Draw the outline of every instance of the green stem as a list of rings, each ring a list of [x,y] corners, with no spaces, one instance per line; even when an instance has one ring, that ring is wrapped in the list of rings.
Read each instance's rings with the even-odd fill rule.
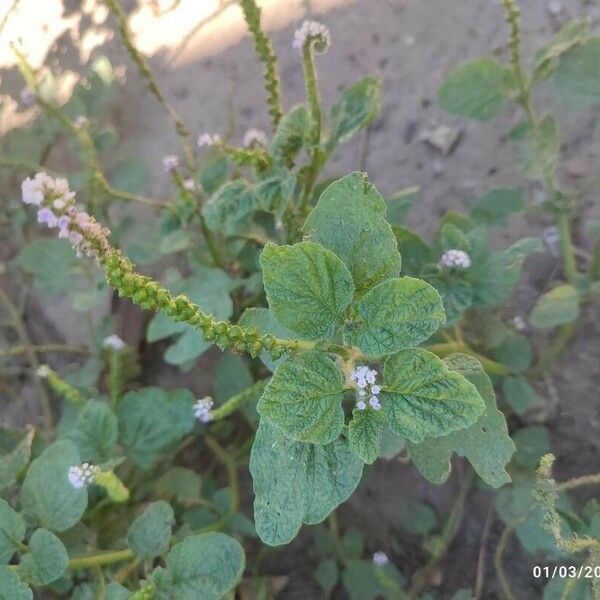
[[[571,236],[570,225],[570,216],[566,213],[562,212],[557,219],[557,225],[560,236],[561,252],[566,277],[571,283],[575,283],[577,279],[578,273],[575,257],[574,249]]]
[[[574,333],[576,328],[576,322],[572,322],[561,325],[556,336],[551,343],[542,354],[536,366],[532,371],[536,374],[542,374],[546,371],[552,363],[564,350]]]
[[[52,343],[48,344],[32,345],[29,347],[22,345],[16,345],[4,350],[0,350],[0,358],[4,358],[28,353],[31,350],[37,353],[51,353],[82,354],[82,355],[89,354],[89,350],[83,347],[74,346],[62,344],[57,344]]]
[[[231,414],[246,402],[251,399],[259,395],[265,388],[268,382],[261,380],[256,382],[247,389],[238,394],[233,396],[218,408],[211,412],[213,422],[214,421],[221,420]]]
[[[109,359],[110,363],[109,372],[109,385],[112,410],[115,410],[119,401],[121,394],[122,368],[122,355],[120,350],[110,350],[110,355]]]
[[[221,446],[213,436],[207,435],[204,439],[206,444],[225,467],[227,472],[230,491],[231,491],[230,514],[238,512],[240,501],[239,482],[238,481],[237,466],[234,458],[226,449]]]
[[[110,565],[116,563],[133,559],[135,556],[131,549],[124,549],[124,550],[104,552],[98,554],[72,559],[68,562],[68,570],[74,570],[83,569]]]

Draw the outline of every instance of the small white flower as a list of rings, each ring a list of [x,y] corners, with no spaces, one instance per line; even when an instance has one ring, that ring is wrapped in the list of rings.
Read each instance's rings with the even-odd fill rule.
[[[372,560],[375,565],[380,567],[384,566],[389,563],[389,559],[386,553],[382,551],[378,551],[373,554]]]
[[[86,116],[82,115],[78,115],[75,119],[74,123],[75,127],[81,129],[87,126],[89,122],[88,118]]]
[[[376,370],[364,365],[358,365],[350,375],[350,379],[356,383],[358,400],[355,407],[361,411],[366,409],[367,405],[364,400],[369,395],[369,405],[375,410],[381,410],[381,405],[377,396],[381,391],[381,387],[375,383],[378,374]]]
[[[378,399],[376,396],[372,396],[369,400],[369,403],[372,408],[377,411],[381,409],[381,404],[380,404]]]
[[[166,173],[170,173],[174,171],[178,168],[179,164],[179,158],[175,155],[167,155],[162,157],[162,164],[163,168]]]
[[[36,371],[37,376],[41,378],[47,378],[50,372],[50,368],[46,365],[40,365]]]
[[[194,180],[190,178],[184,180],[182,184],[184,189],[188,190],[189,191],[194,191],[196,188],[196,184]]]
[[[315,41],[314,48],[316,52],[321,54],[327,52],[331,45],[331,34],[327,27],[321,23],[314,21],[305,20],[300,27],[295,31],[292,45],[294,49],[301,50],[308,41]]]
[[[366,404],[364,401],[361,400],[356,403],[356,408],[361,411],[363,411],[365,410],[367,405]]]
[[[102,343],[102,347],[108,349],[115,351],[120,351],[124,349],[126,345],[124,341],[117,335],[113,334],[105,338]]]
[[[20,97],[22,104],[28,107],[35,104],[37,98],[36,94],[32,89],[28,87],[24,87],[20,93]]]
[[[372,385],[371,389],[371,393],[374,395],[378,395],[380,393],[381,389],[382,388],[378,385]]]
[[[246,147],[251,147],[256,144],[265,147],[268,145],[268,140],[266,135],[264,131],[255,128],[251,128],[245,132],[243,139],[243,145]]]
[[[516,315],[513,319],[513,324],[515,328],[519,331],[523,331],[527,329],[527,324],[525,320],[522,316],[518,315]]]
[[[212,419],[211,409],[214,404],[213,400],[209,397],[205,397],[197,400],[193,407],[194,416],[202,423],[209,423]]]
[[[217,144],[221,141],[221,137],[217,134],[203,133],[199,135],[197,142],[198,147],[209,146],[213,146]]]
[[[84,464],[69,466],[68,473],[68,478],[72,486],[77,489],[81,489],[94,482],[99,470],[99,468],[88,463],[82,463]]]
[[[440,268],[455,269],[459,269],[463,270],[468,269],[471,265],[471,259],[467,252],[459,249],[451,249],[444,252],[441,257],[438,264]]]

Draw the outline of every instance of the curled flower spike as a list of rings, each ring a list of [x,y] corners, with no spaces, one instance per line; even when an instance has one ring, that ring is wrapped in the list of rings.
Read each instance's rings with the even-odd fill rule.
[[[389,563],[389,559],[386,553],[382,551],[378,551],[373,554],[372,559],[373,563],[377,566],[381,567],[384,566]]]
[[[194,416],[202,423],[206,423],[211,422],[213,418],[211,413],[211,409],[214,404],[213,400],[209,397],[205,397],[197,400],[193,407]]]
[[[37,218],[38,222],[46,224],[50,229],[59,228],[58,237],[68,239],[76,250],[78,255],[85,254],[96,256],[111,249],[108,240],[109,230],[103,227],[91,216],[75,204],[75,192],[70,191],[67,180],[63,178],[54,179],[44,172],[39,172],[32,178],[26,178],[22,184],[22,199],[24,203],[38,206]]]
[[[179,158],[175,155],[165,155],[162,159],[162,164],[163,168],[166,173],[171,173],[177,169],[179,165]]]
[[[300,50],[307,44],[314,41],[314,49],[316,53],[322,54],[327,52],[331,45],[331,34],[327,27],[321,23],[314,21],[305,20],[299,29],[294,32],[293,48]]]
[[[361,364],[351,373],[350,379],[356,383],[358,400],[356,404],[356,408],[361,411],[366,410],[367,404],[364,399],[369,396],[368,404],[372,409],[377,411],[381,409],[381,405],[377,396],[381,391],[381,387],[375,384],[377,375],[377,371]]]
[[[197,142],[198,147],[213,146],[217,144],[221,141],[221,137],[217,134],[203,133],[199,135]]]
[[[20,94],[20,98],[23,105],[28,107],[34,105],[37,97],[35,92],[29,87],[26,87],[21,90]]]
[[[243,145],[246,147],[251,147],[256,144],[264,147],[268,145],[268,140],[266,135],[264,131],[255,128],[251,128],[245,132],[243,139]]]
[[[471,259],[467,252],[459,249],[450,249],[443,253],[439,261],[438,265],[440,268],[455,269],[459,269],[463,270],[468,269],[471,265]]]
[[[116,351],[120,351],[124,349],[126,345],[124,341],[120,337],[114,334],[109,336],[104,339],[102,343],[102,347],[108,349]]]
[[[81,489],[89,485],[95,481],[96,477],[100,472],[99,468],[86,462],[80,465],[75,465],[68,468],[68,479],[72,486],[77,489]]]

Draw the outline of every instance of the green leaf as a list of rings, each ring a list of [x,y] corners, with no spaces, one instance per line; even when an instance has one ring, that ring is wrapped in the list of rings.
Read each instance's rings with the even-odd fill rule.
[[[295,159],[302,147],[309,123],[307,111],[304,105],[294,106],[288,113],[283,116],[278,125],[273,137],[270,148],[270,154],[277,158],[285,160],[288,164]]]
[[[316,206],[308,216],[303,229],[310,239],[318,243],[335,253],[345,264],[351,272],[356,289],[360,294],[385,279],[399,276],[401,261],[394,234],[389,224],[385,221],[386,207],[385,201],[363,173],[354,172],[328,185],[321,195]]]
[[[581,44],[572,47],[560,56],[554,77],[554,82],[558,90],[568,99],[589,104],[595,104],[600,102],[600,74],[598,67],[600,60],[600,37],[594,37]]]
[[[370,407],[362,411],[357,409],[353,409],[353,416],[348,426],[348,438],[352,451],[356,453],[365,463],[371,464],[378,458],[380,450],[382,435],[385,422],[385,417],[382,410],[378,411],[372,410]]]
[[[270,310],[262,307],[256,308],[249,308],[244,311],[239,321],[240,325],[246,327],[255,326],[261,335],[271,334],[276,337],[284,339],[292,339],[296,337],[294,333],[277,321]],[[283,359],[273,360],[267,352],[263,351],[260,356],[261,360],[272,373],[276,367]]]
[[[475,220],[488,225],[506,225],[508,217],[513,213],[520,211],[524,208],[524,201],[523,194],[518,188],[498,188],[490,191],[481,198],[477,200],[471,209],[471,216]]]
[[[453,114],[457,114],[480,121],[485,121],[491,119],[502,111],[512,90],[510,69],[491,58],[482,58],[459,67],[450,73],[439,90],[438,99],[441,106],[447,111]]]
[[[343,92],[340,99],[331,109],[329,122],[331,130],[326,146],[327,152],[331,153],[338,144],[345,142],[357,131],[372,121],[379,114],[380,106],[381,80],[375,76],[367,76]]]
[[[129,600],[132,594],[128,589],[113,580],[112,582],[107,585],[106,590],[106,600]]]
[[[551,290],[538,298],[529,317],[529,321],[532,326],[539,328],[549,328],[566,323],[572,322],[576,320],[579,312],[579,296],[577,291],[572,285],[566,284],[562,284],[555,287]]]
[[[418,186],[412,186],[398,191],[385,199],[387,206],[387,221],[393,225],[399,225],[405,222],[407,214],[417,199],[420,189]]]
[[[590,28],[590,22],[586,20],[580,21],[570,21],[566,23],[550,42],[550,43],[536,53],[533,76],[536,81],[540,81],[547,78],[555,69],[554,61],[568,50],[584,41],[588,37]]]
[[[222,404],[231,397],[242,392],[251,386],[254,382],[250,369],[246,361],[239,356],[230,352],[224,352],[220,358],[215,368],[213,380],[213,396],[217,404]]]
[[[549,115],[541,120],[536,126],[528,131],[519,146],[518,154],[520,166],[524,174],[533,179],[543,181],[552,175],[559,165],[560,139],[555,120]]]
[[[473,290],[471,285],[467,282],[460,279],[458,274],[450,273],[449,276],[441,277],[434,277],[430,279],[430,283],[437,291],[442,298],[443,308],[446,318],[446,327],[453,326],[465,310],[466,310],[472,305],[473,295]]]
[[[206,163],[203,166],[200,175],[200,181],[203,189],[207,195],[211,195],[228,180],[229,172],[229,162],[227,158],[221,154],[216,154],[208,159]]]
[[[435,512],[432,507],[425,503],[415,499],[409,499],[404,506],[402,518],[403,528],[412,535],[427,535],[435,529],[437,525],[437,517]]]
[[[515,447],[509,436],[505,419],[503,413],[497,409],[493,388],[489,379],[476,359],[460,354],[452,354],[444,359],[444,364],[451,370],[462,374],[477,390],[485,402],[485,410],[473,425],[467,428],[433,440],[427,440],[421,444],[410,444],[411,456],[418,470],[428,479],[436,483],[443,483],[450,473],[450,460],[453,452],[466,457],[480,477],[489,485],[495,488],[499,487],[510,481],[510,477],[504,468],[515,451]]]
[[[227,236],[240,236],[246,232],[252,220],[252,216],[258,206],[259,199],[246,182],[240,180],[227,183],[218,190],[204,205],[202,211],[206,224],[210,230],[221,233]]]
[[[14,483],[21,470],[26,466],[30,459],[32,442],[36,431],[32,427],[14,445],[11,444],[10,448],[6,453],[0,454],[0,491]]]
[[[78,415],[73,427],[65,436],[77,446],[82,461],[94,463],[102,463],[113,456],[113,450],[118,438],[118,423],[116,415],[105,402],[90,400]]]
[[[513,434],[513,440],[516,447],[516,452],[513,459],[515,464],[523,468],[534,470],[538,465],[541,457],[550,452],[551,448],[550,434],[546,427],[539,425],[533,425],[531,426],[523,427]]]
[[[195,422],[193,414],[193,406],[195,399],[189,390],[177,390],[165,391],[156,387],[149,387],[135,392],[128,392],[120,402],[117,415],[119,420],[120,441],[125,448],[127,456],[144,469],[150,468],[155,460],[166,453],[169,446],[178,442],[193,429]]]
[[[356,303],[357,320],[347,327],[347,337],[351,344],[356,345],[367,355],[376,357],[390,354],[401,348],[414,346],[429,338],[444,322],[445,318],[441,297],[433,287],[421,280],[408,277],[398,279],[390,279],[381,283],[372,289]]]
[[[0,566],[0,600],[33,600],[33,592],[26,584],[22,583],[16,573],[10,568],[6,566]]]
[[[0,564],[8,564],[15,552],[19,549],[19,545],[25,535],[26,529],[26,525],[23,519],[5,500],[0,498]]]
[[[172,578],[173,586],[173,600],[188,600],[199,598],[206,600],[219,600],[236,586],[245,568],[245,561],[244,552],[240,544],[234,539],[222,533],[215,532],[205,534],[189,536],[183,541],[173,546],[166,559],[167,568]]]
[[[493,348],[492,355],[494,359],[508,366],[518,372],[526,370],[531,364],[533,357],[533,351],[531,345],[524,335],[514,332],[510,332],[499,345]]]
[[[344,384],[342,375],[335,362],[322,352],[308,352],[295,356],[289,357],[278,366],[258,403],[257,408],[260,415],[283,430],[287,436],[294,440],[324,444],[331,442],[339,436],[344,423],[344,413],[341,405],[344,393]]]
[[[43,451],[41,455],[32,462],[27,472],[22,488],[21,503],[23,512],[39,524],[48,529],[59,532],[65,531],[77,523],[83,515],[87,507],[88,498],[86,489],[75,489],[68,480],[68,467],[81,464],[81,459],[77,448],[70,440],[58,440]]]
[[[529,383],[522,377],[506,377],[503,381],[503,394],[505,400],[515,412],[516,414],[521,415],[525,413],[537,403],[539,399],[535,391]]]
[[[404,580],[393,564],[389,563],[383,567],[376,567],[372,561],[358,560],[348,560],[342,574],[342,580],[347,591],[349,600],[373,600],[377,598],[383,598],[387,600],[397,600],[405,596],[402,590]]]
[[[175,524],[175,514],[169,503],[161,500],[148,505],[144,512],[134,520],[129,529],[127,537],[128,543],[131,548],[138,557],[143,560],[151,560],[166,553],[169,548],[172,529]]]
[[[335,254],[315,242],[303,242],[290,246],[277,246],[270,243],[265,246],[260,258],[265,289],[270,308],[277,320],[297,333],[312,339],[328,338],[332,336],[343,323],[342,312],[351,302],[354,290],[351,274],[343,263]]]
[[[358,484],[362,473],[363,462],[350,450],[347,441],[339,439],[331,444],[323,446],[291,441],[284,436],[283,432],[263,419],[260,423],[251,452],[250,465],[255,494],[254,509],[256,531],[263,542],[270,545],[280,545],[290,542],[299,531],[302,522],[311,524],[320,522],[342,502],[346,500]]]
[[[425,264],[432,261],[431,249],[418,235],[408,229],[394,225],[393,230],[398,244],[398,248],[402,257],[402,274],[416,277],[420,275]]]
[[[315,578],[323,590],[328,593],[332,591],[338,580],[339,576],[339,572],[336,561],[332,559],[326,559],[319,562],[315,571]]]
[[[193,470],[178,466],[175,466],[164,473],[157,481],[155,487],[156,494],[160,497],[169,500],[176,500],[183,503],[199,499],[201,492],[201,476]]]
[[[212,346],[210,342],[206,342],[199,331],[186,325],[186,331],[176,341],[176,342],[167,349],[164,355],[165,362],[172,365],[183,365],[191,361],[196,359]]]
[[[67,552],[62,542],[51,532],[45,529],[37,529],[30,538],[28,546],[29,552],[23,555],[19,567],[19,571],[21,578],[34,585],[46,585],[58,579],[66,570],[69,560]]]
[[[452,431],[470,426],[484,410],[485,404],[474,385],[470,383],[459,373],[449,371],[443,362],[436,356],[424,350],[418,349],[404,349],[390,357],[385,363],[381,403],[391,430],[417,444],[427,437],[437,437],[445,435]]]

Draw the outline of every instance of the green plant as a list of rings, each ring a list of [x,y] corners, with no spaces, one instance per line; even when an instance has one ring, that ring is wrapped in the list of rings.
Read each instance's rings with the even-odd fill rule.
[[[169,103],[133,40],[118,0],[106,0],[125,47],[154,97],[167,112],[182,143],[183,162],[174,154],[162,158],[174,190],[166,200],[141,195],[146,166],[127,157],[107,168],[105,150],[116,146],[117,134],[104,121],[119,87],[111,64],[100,58],[66,103],[59,103],[47,72],[33,72],[23,51],[14,47],[30,97],[41,111],[29,130],[13,132],[4,144],[2,164],[17,173],[39,171],[22,183],[22,201],[3,208],[21,252],[9,266],[22,290],[32,286],[49,297],[70,295],[74,309],[86,313],[104,303],[111,289],[153,315],[144,334],[149,345],[169,339],[163,361],[189,373],[213,344],[221,349],[210,396],[198,399],[188,390],[144,385],[143,358],[114,334],[114,321],[89,322],[90,342],[85,348],[56,344],[32,345],[17,301],[2,290],[0,298],[17,341],[0,353],[3,362],[24,356],[37,387],[44,416],[44,430],[0,430],[0,598],[33,598],[32,589],[72,598],[186,599],[231,597],[241,579],[257,598],[270,598],[272,583],[264,563],[265,548],[291,543],[305,523],[313,528],[318,557],[315,579],[327,595],[343,586],[351,598],[423,598],[459,527],[474,482],[495,491],[495,510],[506,525],[496,556],[499,584],[511,598],[501,558],[513,531],[530,550],[590,551],[586,565],[598,559],[594,503],[572,532],[590,536],[584,547],[560,530],[566,518],[545,458],[536,484],[533,469],[550,445],[544,426],[516,427],[511,440],[505,416],[497,406],[494,385],[501,387],[511,414],[522,416],[538,399],[529,379],[544,373],[571,336],[581,304],[598,291],[597,256],[580,272],[571,238],[576,193],[561,189],[556,178],[559,144],[553,119],[535,115],[532,86],[551,76],[596,99],[594,84],[579,81],[597,45],[584,24],[569,24],[538,56],[531,76],[523,72],[517,7],[504,1],[511,32],[509,65],[485,58],[452,72],[440,90],[440,102],[447,110],[482,121],[493,117],[510,98],[523,108],[528,119],[513,131],[528,176],[544,182],[552,194],[543,207],[557,218],[566,281],[540,297],[529,320],[536,326],[562,325],[559,334],[530,370],[536,352],[517,322],[504,322],[498,312],[511,296],[528,255],[543,250],[543,241],[531,236],[497,251],[488,242],[490,228],[504,226],[509,216],[526,208],[523,194],[516,188],[493,189],[476,201],[467,215],[447,211],[429,242],[407,227],[405,217],[417,194],[412,187],[385,199],[362,172],[322,181],[322,171],[338,147],[378,116],[380,79],[368,75],[344,91],[324,119],[314,59],[332,45],[326,27],[306,20],[293,39],[302,61],[307,100],[285,112],[282,107],[276,55],[260,23],[260,10],[254,0],[239,0],[264,72],[272,135],[250,129],[241,147],[215,133],[200,134],[196,153],[188,126]],[[400,572],[388,557],[400,543],[367,553],[364,536],[352,527],[341,532],[335,509],[351,495],[372,463],[394,457],[411,462],[426,479],[439,485],[449,478],[454,454],[467,459],[458,469],[459,488],[449,513],[442,521],[427,504],[408,506],[407,533],[419,537],[424,563],[412,573]],[[45,166],[49,148],[66,138],[81,164],[68,183]],[[39,355],[52,352],[87,355],[81,369],[67,374],[43,364]],[[240,469],[250,471],[254,496],[253,520],[246,515]],[[32,213],[59,237],[36,237],[27,222]],[[155,211],[140,224],[130,207],[136,204]],[[58,424],[46,388],[62,400]],[[150,264],[157,278],[140,273]]]

